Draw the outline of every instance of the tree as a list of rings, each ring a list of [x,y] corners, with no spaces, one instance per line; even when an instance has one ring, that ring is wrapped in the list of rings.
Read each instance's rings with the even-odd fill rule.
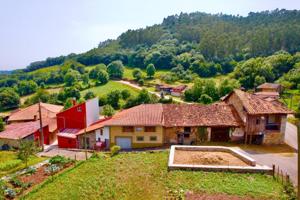
[[[64,106],[64,110],[71,108],[73,105],[73,103],[74,99],[70,98],[68,98],[65,102]]]
[[[256,87],[266,82],[265,78],[261,76],[256,76],[254,80],[254,86]]]
[[[64,81],[67,87],[68,86],[72,86],[78,81],[80,77],[80,73],[78,71],[72,70],[67,70],[69,71],[65,74],[64,79]]]
[[[132,73],[132,75],[136,81],[140,81],[138,80],[142,79],[142,73],[141,69],[137,68],[135,68]]]
[[[26,105],[31,105],[39,102],[40,101],[44,103],[45,103],[49,102],[50,98],[50,95],[48,91],[43,89],[39,89],[32,97],[27,99],[25,102]]]
[[[86,73],[82,75],[82,80],[84,84],[88,85],[89,83],[89,75]]]
[[[156,70],[155,66],[151,63],[149,64],[148,64],[146,68],[146,72],[148,77],[151,78],[155,75]]]
[[[109,78],[109,76],[107,72],[103,70],[99,70],[97,74],[97,79],[98,83],[102,84],[106,84],[108,82]]]
[[[121,91],[121,96],[123,100],[127,100],[131,95],[129,90],[127,89],[125,89]]]
[[[119,91],[120,90],[114,90],[107,94],[107,104],[111,105],[114,109],[119,109],[120,105],[119,104],[119,100],[121,96],[121,95]]]
[[[99,106],[103,106],[107,104],[107,100],[106,96],[102,95],[98,97],[99,102]]]
[[[32,93],[36,92],[37,88],[38,90],[38,85],[33,81],[31,80],[29,81],[23,81],[19,82],[18,87],[18,91],[19,95],[23,96],[24,95],[32,94]]]
[[[109,75],[110,78],[115,79],[122,79],[124,71],[124,67],[122,61],[118,60],[116,61],[114,61],[110,63],[107,67],[107,71]]]
[[[199,100],[199,102],[205,104],[209,104],[213,102],[213,100],[210,96],[206,94],[202,94]]]
[[[88,91],[84,96],[85,101],[86,100],[94,98],[96,96],[94,92],[90,91]]]
[[[222,97],[228,94],[234,90],[234,89],[239,88],[240,88],[240,85],[238,81],[234,79],[230,80],[228,79],[226,79],[222,81],[219,86],[219,96]]]
[[[5,124],[2,118],[0,118],[0,132],[5,130]]]
[[[18,94],[11,88],[5,88],[1,90],[0,91],[0,109],[10,109],[19,107],[20,103],[20,98]]]
[[[102,109],[101,114],[105,116],[106,117],[110,117],[114,115],[115,114],[115,110],[114,109],[111,105],[107,104],[108,105],[104,105]]]
[[[20,140],[19,145],[18,154],[18,158],[22,160],[25,164],[26,168],[28,165],[28,161],[30,157],[30,156],[34,155],[36,151],[36,147],[33,141],[27,140]]]
[[[61,91],[60,91],[57,98],[58,98],[58,100],[63,102],[68,98],[74,98],[78,100],[80,99],[81,95],[80,96],[80,91],[75,87],[66,87]]]

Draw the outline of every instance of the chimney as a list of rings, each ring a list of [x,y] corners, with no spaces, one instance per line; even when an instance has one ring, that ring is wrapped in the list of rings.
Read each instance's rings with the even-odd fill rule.
[[[74,98],[73,97],[72,102],[73,106],[77,105],[76,104],[76,99]]]

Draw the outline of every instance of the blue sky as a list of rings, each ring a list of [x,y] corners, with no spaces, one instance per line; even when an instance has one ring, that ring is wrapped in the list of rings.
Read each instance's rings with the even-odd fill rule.
[[[247,15],[251,11],[255,11],[272,10],[277,8],[294,9],[300,9],[300,0],[200,0],[105,0],[26,0],[0,0],[0,70],[23,68],[33,61],[43,60],[48,57],[84,52],[96,46],[99,42],[109,38],[113,39],[118,37],[120,34],[128,29],[133,29],[152,25],[156,23],[161,23],[164,17],[182,12],[187,12],[200,11],[210,13],[219,13]]]

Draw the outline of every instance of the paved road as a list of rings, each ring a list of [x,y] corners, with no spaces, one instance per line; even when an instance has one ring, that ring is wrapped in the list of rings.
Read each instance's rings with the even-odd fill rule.
[[[284,175],[286,172],[290,177],[292,181],[296,186],[297,184],[297,153],[259,153],[255,151],[245,150],[244,150],[250,157],[254,158],[257,162],[257,164],[264,165],[268,165],[266,166],[272,167],[273,164],[275,164],[276,170],[279,165],[279,169],[283,171]]]
[[[297,150],[298,149],[297,138],[297,127],[294,125],[288,122],[287,122],[286,126],[285,137],[285,142],[290,146]]]

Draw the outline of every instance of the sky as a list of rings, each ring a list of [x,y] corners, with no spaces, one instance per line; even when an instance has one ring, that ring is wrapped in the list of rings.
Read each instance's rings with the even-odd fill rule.
[[[99,42],[108,39],[114,39],[127,30],[145,27],[160,23],[165,17],[182,12],[188,13],[198,11],[210,13],[222,13],[246,16],[250,11],[255,12],[279,8],[292,9],[300,9],[300,0],[105,0],[4,0],[0,0],[0,70],[8,70],[20,68],[24,68],[32,62],[46,59],[48,57],[54,57],[62,55],[67,55],[71,53],[81,53],[89,50],[97,46]]]

